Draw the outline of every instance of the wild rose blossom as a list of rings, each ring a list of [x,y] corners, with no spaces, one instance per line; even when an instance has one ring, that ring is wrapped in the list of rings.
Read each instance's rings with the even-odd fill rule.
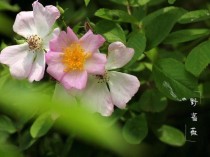
[[[37,1],[32,4],[33,8],[33,11],[23,11],[17,14],[15,22],[13,26],[13,30],[18,34],[22,36],[26,39],[25,43],[19,45],[9,46],[2,50],[0,57],[0,62],[9,66],[10,72],[12,76],[18,79],[23,79],[28,78],[29,82],[37,81],[41,80],[44,76],[45,64],[45,52],[49,47],[49,42],[53,37],[59,33],[59,28],[52,31],[52,27],[58,17],[59,19],[60,14],[58,10],[55,6],[49,5],[45,7]]]
[[[83,36],[79,39],[69,26],[66,32],[62,31],[59,35],[59,29],[52,30],[53,25],[60,14],[57,8],[53,6],[49,6],[43,7],[37,0],[32,4],[33,8],[33,11],[21,12],[17,15],[13,28],[14,31],[25,38],[26,42],[20,45],[9,46],[1,51],[0,58],[0,62],[8,65],[11,73],[15,78],[22,79],[28,78],[29,82],[38,81],[43,78],[45,67],[45,57],[48,65],[47,72],[64,86],[56,86],[55,94],[67,97],[69,95],[63,95],[62,91],[72,94],[71,100],[76,101],[75,97],[78,97],[81,103],[91,105],[89,107],[105,116],[109,116],[113,111],[114,105],[120,108],[125,108],[127,103],[135,94],[140,86],[140,82],[135,76],[115,71],[114,70],[122,67],[130,61],[135,51],[131,48],[127,48],[122,42],[115,42],[109,45],[108,50],[108,59],[106,55],[99,52],[99,48],[104,44],[105,40],[101,35],[94,35],[92,31],[90,30]],[[45,56],[45,50],[48,50],[47,54]]]
[[[122,109],[126,108],[126,103],[131,99],[138,90],[140,86],[140,82],[135,76],[124,73],[113,71],[115,69],[121,68],[129,62],[133,56],[134,52],[133,48],[127,48],[123,43],[119,42],[115,42],[110,44],[108,48],[108,58],[106,66],[106,72],[101,75],[89,75],[89,76],[86,88],[82,90],[67,90],[63,88],[57,83],[54,95],[54,99],[59,99],[59,97],[69,102],[74,102],[78,99],[81,104],[88,105],[87,107],[93,111],[101,113],[103,116],[107,116],[111,115],[114,109],[114,105]]]
[[[134,95],[138,90],[140,86],[140,83],[138,79],[134,76],[129,74],[118,72],[112,70],[120,68],[127,64],[131,59],[133,57],[134,51],[132,48],[126,48],[126,47],[123,43],[119,42],[115,42],[111,44],[110,44],[108,48],[108,57],[106,67],[106,73],[103,75],[90,76],[87,87],[86,88],[84,92],[81,96],[81,103],[91,105],[91,108],[105,116],[110,116],[113,111],[114,105],[118,107],[119,108],[123,109],[125,108],[127,103]]]
[[[90,30],[83,36],[79,39],[78,38],[71,28],[67,27],[67,32],[62,31],[59,36],[50,41],[50,49],[46,56],[46,60],[48,65],[47,72],[53,77],[57,80],[67,89],[72,89],[70,88],[79,89],[84,89],[86,85],[88,74],[103,75],[105,71],[106,55],[98,52],[99,47],[106,41],[101,35],[94,35],[92,31]]]

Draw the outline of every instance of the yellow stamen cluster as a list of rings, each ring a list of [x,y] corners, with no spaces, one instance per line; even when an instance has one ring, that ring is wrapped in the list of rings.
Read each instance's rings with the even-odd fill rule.
[[[67,72],[77,70],[82,71],[80,70],[84,70],[84,65],[86,61],[86,59],[90,57],[90,53],[85,52],[83,48],[81,47],[79,43],[74,43],[72,44],[68,47],[63,50],[64,54],[62,56],[62,61],[65,66],[65,67],[64,71]]]
[[[29,49],[33,51],[40,50],[42,49],[42,44],[43,42],[41,38],[37,35],[32,35],[27,38],[27,42],[29,46]]]

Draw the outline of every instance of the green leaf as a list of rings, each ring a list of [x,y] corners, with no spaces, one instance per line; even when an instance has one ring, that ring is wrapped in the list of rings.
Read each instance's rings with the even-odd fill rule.
[[[88,5],[90,1],[91,0],[84,0],[86,6],[88,6]]]
[[[29,130],[26,130],[26,131],[20,134],[19,139],[19,149],[21,150],[25,150],[29,148],[35,143],[37,139],[32,138],[30,133]]]
[[[168,50],[164,49],[158,49],[158,57],[159,59],[168,58],[173,58],[174,59],[182,62],[186,59],[185,55],[181,52],[176,50],[173,51],[169,49]]]
[[[186,42],[197,39],[203,37],[204,37],[210,34],[210,30],[208,29],[188,29],[184,30],[181,30],[174,32],[170,34],[169,35],[165,40],[164,43],[169,44],[179,43]]]
[[[4,131],[0,131],[0,144],[3,143],[5,143],[8,139],[10,134],[9,133]]]
[[[111,116],[107,117],[106,118],[108,122],[108,126],[114,125],[121,117],[125,114],[126,110],[119,109],[115,109]]]
[[[12,5],[10,4],[6,1],[0,1],[0,11],[4,10],[16,12],[20,10],[20,7],[17,5]]]
[[[173,4],[177,1],[175,0],[168,0],[169,5],[170,4]]]
[[[16,132],[16,129],[13,123],[9,117],[2,115],[0,117],[0,131],[6,131],[4,132],[12,133]]]
[[[149,1],[148,6],[154,6],[159,5],[167,0],[150,0],[150,3]]]
[[[129,0],[129,5],[133,7],[137,7],[145,5],[151,1],[152,0]]]
[[[153,0],[128,0],[130,1],[126,0],[109,0],[118,4],[119,4],[127,6],[130,5],[128,6],[136,7],[140,6],[145,5],[149,2]]]
[[[194,92],[197,91],[197,81],[195,77],[186,71],[184,65],[180,62],[174,59],[166,58],[168,59],[163,59],[154,64],[153,69],[153,74],[155,82],[157,87],[164,95],[173,100],[179,101],[183,98],[187,98],[196,97],[198,93]]]
[[[55,85],[54,86],[54,82],[50,81],[46,82],[42,81],[44,82],[39,83],[41,82],[35,82],[32,84],[27,82],[25,85],[31,92],[39,92],[49,94],[53,94]]]
[[[162,127],[158,129],[155,133],[156,135],[159,139],[161,141],[167,144],[174,146],[182,146],[184,145],[186,140],[184,134],[179,130],[173,127],[167,125],[163,125]]]
[[[1,144],[0,142],[0,156],[3,157],[23,157],[23,155],[21,154],[19,149],[15,146],[10,144],[4,143]]]
[[[137,116],[128,120],[125,124],[123,128],[123,132],[122,132],[124,137],[126,140],[128,142],[132,144],[138,144],[147,136],[148,130],[146,119],[144,114]]]
[[[149,50],[158,45],[163,41],[170,32],[177,21],[185,12],[183,9],[175,7],[167,7],[154,12],[147,16],[143,19],[143,26],[147,40],[147,50]]]
[[[178,22],[182,24],[193,23],[193,22],[197,22],[209,19],[210,18],[210,14],[209,10],[195,10],[197,11],[192,11],[188,12],[181,16]]]
[[[106,39],[107,41],[111,43],[111,42],[120,41],[124,43],[126,42],[126,38],[123,30],[120,25],[111,21],[103,20],[99,22],[98,22],[95,27],[95,29],[98,34],[102,34]]]
[[[156,61],[159,55],[158,52],[159,54],[159,49],[158,48],[154,48],[150,50],[145,53],[146,57],[153,63]],[[161,53],[160,52],[160,54],[161,54]]]
[[[159,112],[163,111],[166,107],[167,105],[167,101],[166,97],[165,97],[157,90],[148,89],[150,90],[146,90],[142,95],[139,102],[135,104],[136,105],[132,107],[138,111],[142,111],[141,110],[143,111],[150,112]]]
[[[147,12],[147,11],[145,7],[135,7],[137,8],[133,8],[132,11],[132,15],[139,21],[140,21],[146,16]],[[139,30],[139,25],[135,27],[137,27],[136,29]],[[136,26],[132,26],[134,27]]]
[[[139,22],[135,19],[136,18],[121,10],[112,10],[103,8],[101,9],[100,9],[95,12],[95,16],[108,20],[114,21],[117,22],[134,23]]]
[[[127,6],[128,4],[128,0],[109,0],[112,2],[123,5]]]
[[[2,41],[0,45],[0,50],[1,50],[7,47],[7,44]]]
[[[57,1],[56,6],[59,11],[61,15],[61,19],[62,17],[65,12],[65,10],[60,6],[58,2]]]
[[[58,117],[58,115],[51,113],[45,113],[41,115],[36,119],[36,120],[31,127],[30,132],[32,137],[34,138],[38,138],[46,134],[50,129],[53,125],[55,121]]]
[[[129,37],[127,44],[128,47],[134,48],[135,52],[133,57],[131,61],[129,62],[127,66],[130,66],[131,65],[139,59],[143,53],[146,47],[146,41],[145,34],[141,32],[132,32]]]
[[[191,51],[187,57],[185,65],[187,71],[188,71],[194,75],[197,76],[199,76],[201,73],[207,66],[210,62],[210,42],[209,40],[200,44]]]

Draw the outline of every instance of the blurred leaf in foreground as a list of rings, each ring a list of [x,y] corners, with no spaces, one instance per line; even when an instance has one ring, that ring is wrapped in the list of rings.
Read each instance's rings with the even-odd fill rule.
[[[28,113],[32,113],[38,116],[46,112],[53,111],[51,112],[59,115],[59,118],[55,121],[55,126],[59,128],[68,134],[70,133],[76,134],[79,138],[104,147],[109,149],[121,155],[130,154],[134,154],[136,153],[135,149],[125,142],[121,135],[120,130],[116,126],[108,127],[108,121],[104,118],[88,112],[86,109],[67,103],[69,102],[60,101],[52,103],[51,100],[51,96],[46,94],[42,94],[38,92],[31,92],[25,89],[13,85],[11,91],[11,86],[8,82],[0,91],[0,107],[4,109],[4,111],[17,112],[23,116],[27,115]],[[34,133],[33,128],[32,131],[33,136],[38,134]]]
[[[0,115],[0,131],[5,131],[9,133],[13,133],[17,130],[16,129],[13,123],[10,118],[6,116]]]
[[[1,143],[0,144],[0,156],[3,157],[23,157],[20,153],[18,149],[14,146],[9,144]]]

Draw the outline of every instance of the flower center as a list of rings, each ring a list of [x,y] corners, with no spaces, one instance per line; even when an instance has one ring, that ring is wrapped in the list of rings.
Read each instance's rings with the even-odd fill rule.
[[[86,59],[90,57],[90,53],[86,53],[82,47],[78,43],[74,43],[72,44],[68,47],[63,50],[64,54],[62,56],[62,61],[65,66],[65,67],[64,71],[67,72],[75,70],[84,70],[84,65],[86,61]]]
[[[97,78],[97,83],[107,83],[109,81],[109,77],[107,71],[105,71],[104,75],[95,75],[96,80]]]
[[[29,49],[33,51],[37,50],[41,50],[42,48],[42,39],[37,35],[32,35],[27,38],[27,42],[29,46]]]

